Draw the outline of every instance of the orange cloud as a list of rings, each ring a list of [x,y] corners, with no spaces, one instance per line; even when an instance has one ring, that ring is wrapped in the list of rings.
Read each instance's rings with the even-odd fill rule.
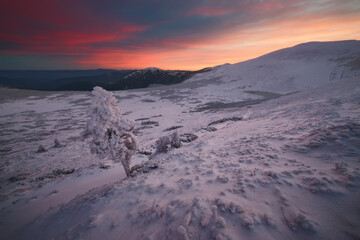
[[[189,69],[193,70],[225,63],[234,63],[256,57],[278,49],[310,41],[327,41],[353,39],[360,39],[360,31],[357,26],[360,26],[360,4],[354,0],[305,1],[295,0],[284,1],[276,0],[255,2],[249,1],[231,1],[209,0],[207,4],[186,0],[169,9],[166,2],[147,0],[147,5],[141,5],[142,0],[134,0],[125,4],[121,1],[107,0],[108,5],[90,1],[57,1],[39,0],[37,6],[32,3],[20,4],[13,0],[5,0],[5,8],[0,13],[0,54],[11,55],[51,55],[50,60],[60,56],[66,61],[71,61],[75,68],[101,68],[132,69],[152,66],[167,69]]]
[[[243,29],[243,28],[236,30],[232,33],[203,43],[183,43],[178,49],[168,50],[125,51],[103,53],[99,54],[88,60],[88,62],[93,64],[98,63],[101,67],[114,68],[141,68],[150,66],[154,66],[166,69],[184,69],[195,70],[210,66],[226,63],[234,63],[257,57],[270,52],[281,48],[288,47],[301,43],[311,41],[331,41],[351,39],[360,39],[360,31],[355,29],[354,26],[360,26],[360,17],[355,16],[332,18],[325,17],[318,19],[312,18],[306,17],[300,17],[290,20],[258,25]],[[167,42],[176,45],[176,42]]]

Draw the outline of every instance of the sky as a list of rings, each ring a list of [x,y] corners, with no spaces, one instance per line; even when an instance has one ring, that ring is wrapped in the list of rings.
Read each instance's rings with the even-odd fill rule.
[[[109,0],[0,0],[0,70],[9,70],[32,69],[36,70],[51,69],[138,69],[148,67],[158,67],[164,69],[181,69],[194,70],[226,63],[235,63],[257,57],[275,50],[310,41],[330,41],[360,39],[360,0],[268,0]]]

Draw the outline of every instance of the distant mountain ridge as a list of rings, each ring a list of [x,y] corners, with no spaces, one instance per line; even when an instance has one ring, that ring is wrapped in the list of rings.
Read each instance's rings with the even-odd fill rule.
[[[118,74],[127,75],[135,70],[123,70],[99,69],[94,70],[17,70],[0,70],[0,84],[5,86],[17,88],[39,90],[55,90],[61,88],[65,85],[71,83],[75,81],[79,81],[102,82],[105,76],[105,81],[107,81],[106,77]]]
[[[209,69],[205,69],[198,71],[168,70],[164,70],[157,68],[147,68],[139,70],[108,70],[104,69],[94,70],[57,70],[53,71],[49,70],[43,71],[30,70],[20,71],[0,71],[0,84],[5,86],[17,88],[38,90],[61,91],[71,90],[74,91],[91,91],[94,86],[100,86],[108,90],[120,90],[140,88],[145,88],[151,85],[156,84],[169,85],[179,83],[191,77],[197,73],[206,71]]]
[[[3,77],[7,78],[14,79],[20,78],[25,79],[35,78],[40,79],[58,79],[63,78],[78,77],[91,76],[103,74],[108,73],[115,72],[118,70],[106,69],[95,69],[93,70],[0,70],[0,76]]]
[[[281,49],[264,55],[257,58],[233,64],[225,64],[196,71],[170,70],[164,70],[152,67],[139,70],[114,70],[108,69],[86,70],[33,71],[0,71],[0,85],[27,89],[61,91],[65,90],[82,91],[90,91],[95,86],[100,86],[108,90],[119,90],[145,88],[154,85],[167,85],[180,83],[186,80],[190,83],[205,79],[210,83],[212,78],[229,85],[228,91],[233,91],[237,88],[252,90],[265,90],[280,93],[286,93],[290,91],[299,91],[329,82],[338,81],[359,75],[360,65],[360,41],[354,40],[323,42],[312,42],[304,43],[288,48]]]

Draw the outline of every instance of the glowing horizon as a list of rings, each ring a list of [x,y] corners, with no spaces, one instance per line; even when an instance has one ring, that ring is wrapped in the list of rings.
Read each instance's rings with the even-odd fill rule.
[[[235,63],[254,58],[276,50],[311,41],[360,40],[360,30],[355,26],[360,26],[360,2],[353,0],[328,0],[306,1],[290,0],[285,3],[279,0],[264,1],[256,3],[249,1],[211,0],[204,4],[200,1],[194,2],[189,0],[179,1],[140,0],[126,1],[105,0],[100,2],[93,0],[68,1],[40,0],[32,3],[15,0],[4,0],[0,12],[0,70],[31,69],[92,69],[96,68],[117,69],[138,69],[148,67],[156,67],[164,69],[179,69],[196,70],[226,63]]]

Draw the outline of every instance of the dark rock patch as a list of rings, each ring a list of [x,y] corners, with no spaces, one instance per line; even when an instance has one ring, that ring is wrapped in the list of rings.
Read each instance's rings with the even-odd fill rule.
[[[142,151],[138,151],[139,154],[147,155],[148,156],[152,154],[152,152],[151,151],[143,150]]]
[[[4,152],[2,153],[7,152],[13,151],[12,150],[12,148],[2,148],[4,149],[0,149],[0,152]]]
[[[244,119],[241,117],[234,117],[236,116],[229,118],[225,118],[211,122],[207,125],[209,126],[222,123],[229,121],[240,121]]]
[[[149,125],[159,126],[159,123],[156,121],[152,121],[148,120],[150,121],[145,121],[141,122],[141,125],[145,126],[144,125],[146,126]]]
[[[36,177],[36,181],[40,181],[46,179],[51,179],[63,176],[63,175],[67,175],[71,174],[75,172],[75,169],[71,168],[73,169],[57,169],[52,171],[52,173],[44,175],[45,176],[41,176],[37,178]]]
[[[100,163],[99,166],[100,169],[108,169],[112,167],[109,165],[103,164],[105,163]]]
[[[149,99],[143,99],[140,101],[145,102],[152,103],[153,102],[157,102],[155,100]]]
[[[22,173],[24,174],[20,174],[16,176],[13,176],[7,179],[11,182],[16,182],[24,180],[30,175],[26,173]]]
[[[39,145],[37,152],[40,153],[46,152],[47,151],[45,147],[43,145]]]
[[[54,141],[54,147],[57,148],[63,147],[63,145],[58,141],[60,140],[56,139]]]
[[[135,121],[143,121],[151,119],[149,118],[140,118],[138,119],[133,120]]]
[[[172,126],[172,127],[165,129],[164,132],[166,131],[170,131],[180,128],[184,127],[182,126]]]
[[[209,126],[203,129],[207,130],[205,131],[212,132],[217,131],[217,128],[216,128],[212,126]]]
[[[181,142],[185,142],[188,143],[193,141],[197,139],[198,137],[197,135],[190,133],[183,133],[185,134],[180,134],[180,140]]]

